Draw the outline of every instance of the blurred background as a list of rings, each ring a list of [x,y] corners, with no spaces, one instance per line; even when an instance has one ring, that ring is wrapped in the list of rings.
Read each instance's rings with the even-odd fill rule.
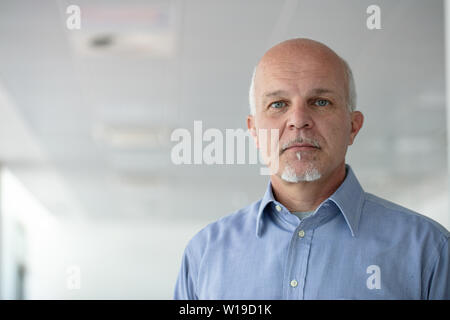
[[[262,197],[269,178],[259,174],[260,165],[175,165],[171,160],[171,133],[178,127],[193,132],[194,120],[201,120],[204,129],[245,129],[248,112],[248,89],[253,68],[264,52],[278,42],[295,37],[308,37],[325,43],[347,60],[353,70],[358,96],[357,108],[365,114],[365,123],[347,157],[365,190],[419,212],[449,228],[448,154],[446,92],[446,10],[445,1],[387,0],[310,0],[237,0],[97,1],[0,0],[0,299],[171,299],[184,248],[190,238],[204,226]],[[379,5],[381,29],[369,29],[367,8],[374,4]],[[80,9],[80,28],[70,29],[74,11],[68,8],[74,4]]]

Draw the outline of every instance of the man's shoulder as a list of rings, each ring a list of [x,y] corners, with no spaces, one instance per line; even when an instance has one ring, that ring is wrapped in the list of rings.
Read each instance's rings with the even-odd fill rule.
[[[446,228],[436,221],[422,214],[398,204],[370,193],[365,192],[365,202],[364,206],[369,212],[374,213],[373,217],[386,223],[394,223],[405,230],[414,231],[414,230],[432,233],[441,238],[450,238],[450,233]]]
[[[225,241],[231,237],[233,237],[244,234],[248,234],[248,232],[253,232],[256,236],[256,224],[257,214],[261,200],[261,199],[240,209],[222,217],[219,219],[208,224],[193,236],[188,245],[190,247],[204,247],[221,241]]]

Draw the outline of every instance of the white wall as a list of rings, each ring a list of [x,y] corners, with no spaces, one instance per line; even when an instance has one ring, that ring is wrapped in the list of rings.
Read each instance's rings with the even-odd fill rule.
[[[13,267],[13,254],[18,251],[23,252],[27,267],[25,299],[171,299],[184,248],[188,241],[207,222],[186,223],[150,222],[138,221],[96,224],[78,221],[57,220],[44,209],[11,174],[7,173],[3,178],[3,216],[12,227],[16,222],[23,225],[25,232],[25,243],[21,246],[11,237],[4,242],[7,246],[4,273],[10,273],[3,276],[11,280],[2,283],[3,297],[7,299],[14,299],[14,284],[11,275]],[[74,285],[77,279],[73,266],[79,270],[79,290]]]
[[[33,275],[29,279],[28,293],[30,299],[47,298],[84,299],[171,299],[176,278],[181,260],[181,255],[188,240],[201,226],[195,225],[131,224],[92,225],[80,224],[69,224],[65,223],[54,229],[44,238],[36,239],[31,248],[30,267],[33,271]],[[81,284],[80,289],[71,290],[67,289],[68,274],[66,272],[67,268],[72,265],[79,266],[81,273]]]
[[[179,269],[184,246],[192,235],[201,228],[201,225],[181,225],[129,223],[125,224],[91,225],[80,223],[59,223],[52,228],[47,230],[45,236],[36,234],[29,243],[29,267],[32,272],[28,278],[27,293],[27,298],[34,299],[171,299],[176,278]],[[68,281],[73,281],[73,274],[67,269],[73,265],[80,269],[80,289],[68,289]]]

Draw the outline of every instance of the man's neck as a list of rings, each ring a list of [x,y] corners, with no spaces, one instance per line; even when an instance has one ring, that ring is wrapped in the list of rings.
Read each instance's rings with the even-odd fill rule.
[[[271,176],[272,191],[276,200],[283,204],[290,212],[302,212],[313,211],[326,199],[334,193],[344,180],[346,174],[345,164],[344,162],[329,175],[322,177],[316,181],[293,183],[286,182],[276,175]]]

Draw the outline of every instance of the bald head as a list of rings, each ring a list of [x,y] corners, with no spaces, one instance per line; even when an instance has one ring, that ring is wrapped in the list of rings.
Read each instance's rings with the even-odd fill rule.
[[[260,60],[254,70],[252,77],[249,94],[250,111],[254,116],[256,109],[255,88],[258,84],[259,80],[267,74],[269,69],[273,72],[274,67],[280,69],[290,68],[293,64],[301,67],[306,70],[309,65],[326,65],[331,69],[333,69],[342,82],[345,88],[345,97],[347,104],[348,111],[354,111],[356,104],[356,92],[352,72],[348,64],[332,50],[325,45],[314,40],[298,38],[285,41],[278,44],[268,50]]]

